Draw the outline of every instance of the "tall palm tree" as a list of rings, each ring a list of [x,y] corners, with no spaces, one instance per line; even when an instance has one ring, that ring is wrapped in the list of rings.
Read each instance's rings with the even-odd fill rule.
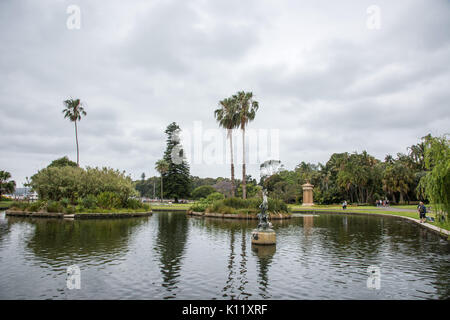
[[[242,131],[243,153],[243,176],[242,185],[243,195],[243,199],[246,199],[246,176],[245,153],[245,127],[247,126],[248,122],[254,120],[257,111],[259,107],[259,103],[253,99],[253,92],[247,92],[241,91],[236,94],[233,97],[237,105],[239,116],[239,121],[240,127]]]
[[[80,121],[82,116],[84,116],[87,114],[84,109],[80,101],[80,99],[69,99],[64,101],[64,103],[65,107],[62,112],[64,113],[64,118],[69,118],[69,120],[75,124],[76,143],[77,149],[77,166],[79,166],[79,148],[77,130],[77,121]]]
[[[214,111],[215,118],[219,124],[219,126],[225,128],[227,131],[227,136],[230,141],[231,169],[231,179],[232,185],[231,196],[234,197],[235,195],[235,187],[234,164],[233,148],[232,137],[232,130],[240,125],[239,119],[239,115],[237,111],[237,106],[234,100],[230,98],[227,98],[219,102],[219,108]]]
[[[163,159],[156,161],[155,169],[160,173],[161,177],[161,203],[163,200],[163,174],[167,172],[169,169],[169,163]]]

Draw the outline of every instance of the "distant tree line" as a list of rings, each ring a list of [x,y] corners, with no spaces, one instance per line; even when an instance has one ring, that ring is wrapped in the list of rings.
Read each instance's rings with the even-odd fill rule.
[[[384,160],[379,160],[365,151],[352,153],[346,152],[332,154],[325,164],[320,163],[316,164],[301,162],[292,170],[283,170],[263,181],[258,182],[247,174],[246,185],[247,197],[258,196],[263,186],[267,189],[271,198],[282,200],[287,203],[302,203],[302,185],[308,182],[314,185],[314,202],[321,204],[328,204],[339,203],[344,200],[354,203],[365,204],[373,204],[377,200],[387,199],[392,203],[407,203],[421,200],[426,201],[444,203],[448,202],[450,173],[449,142],[447,136],[438,138],[428,135],[420,139],[419,143],[410,146],[406,149],[406,153],[399,153],[395,156],[387,155]],[[202,178],[195,176],[189,176],[190,184],[190,192],[185,194],[186,198],[196,199],[205,198],[213,192],[219,192],[228,197],[232,196],[234,186],[237,197],[243,197],[243,187],[242,180],[236,179],[234,183],[228,178]],[[159,198],[159,182],[157,177],[152,177],[146,180],[135,181],[136,189],[144,196],[152,197],[154,191]]]

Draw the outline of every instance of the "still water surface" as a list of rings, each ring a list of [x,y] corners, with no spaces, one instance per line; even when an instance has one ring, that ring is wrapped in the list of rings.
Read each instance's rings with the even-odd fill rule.
[[[273,222],[277,235],[277,247],[254,248],[251,244],[251,232],[257,222],[188,217],[182,213],[156,213],[149,217],[112,220],[83,220],[31,219],[7,217],[0,212],[0,299],[397,299],[450,299],[450,246],[448,242],[414,224],[392,218],[365,216],[326,215],[298,217],[282,222]],[[69,265],[78,265],[81,270],[81,290],[69,290],[66,285],[66,270]],[[367,288],[367,268],[371,265],[379,266],[381,273],[381,288],[377,290]]]

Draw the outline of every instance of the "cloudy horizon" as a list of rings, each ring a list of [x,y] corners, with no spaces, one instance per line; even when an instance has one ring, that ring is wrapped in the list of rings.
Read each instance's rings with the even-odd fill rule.
[[[0,91],[0,132],[3,142],[0,170],[10,171],[19,188],[31,176],[55,159],[66,155],[76,161],[74,125],[62,116],[63,99],[81,98],[88,115],[79,122],[80,166],[106,166],[126,171],[134,179],[139,179],[142,172],[149,176],[158,175],[153,166],[163,155],[166,145],[165,127],[175,121],[184,132],[192,133],[199,122],[205,131],[218,128],[213,113],[219,101],[241,90],[252,91],[260,106],[254,121],[249,124],[249,130],[279,132],[279,158],[288,170],[302,162],[325,163],[334,152],[367,152],[379,159],[401,152],[427,134],[439,136],[450,132],[450,85],[450,1],[426,1],[270,1],[204,0],[182,1],[169,0],[149,1],[29,1],[22,0],[0,2]],[[229,177],[229,165],[223,164],[191,163],[191,175],[203,177]],[[66,11],[71,4],[80,8],[80,28],[68,29],[68,20],[72,15]],[[236,176],[241,177],[240,131],[235,131],[237,171]],[[370,28],[367,20],[373,18],[372,6],[379,9],[379,27]],[[247,170],[254,178],[259,176],[258,163],[251,163]],[[224,142],[227,134],[220,130]]]

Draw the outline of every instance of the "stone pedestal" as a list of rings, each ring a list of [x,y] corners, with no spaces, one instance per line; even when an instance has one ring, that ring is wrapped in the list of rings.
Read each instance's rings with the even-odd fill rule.
[[[309,183],[305,183],[307,184],[302,185],[303,191],[303,201],[302,206],[312,206],[314,205],[313,200],[313,187],[315,186]]]
[[[274,245],[276,242],[276,235],[274,231],[275,230],[270,229],[264,230],[255,229],[252,233],[252,244],[263,245]]]

